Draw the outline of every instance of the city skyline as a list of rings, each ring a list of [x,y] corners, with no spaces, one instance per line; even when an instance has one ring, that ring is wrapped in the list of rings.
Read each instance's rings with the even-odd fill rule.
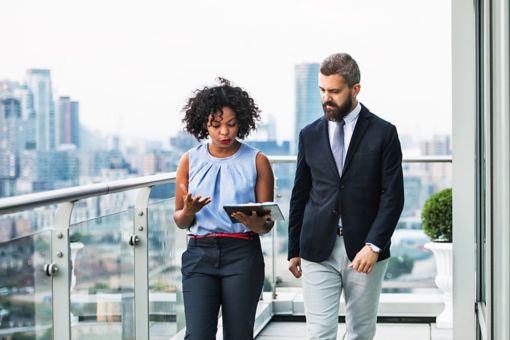
[[[169,143],[161,144],[149,137],[140,143],[126,145],[120,136],[110,135],[106,137],[82,128],[79,121],[79,102],[72,100],[69,96],[53,98],[51,71],[46,69],[30,69],[27,73],[27,82],[0,81],[0,129],[5,132],[0,135],[0,197],[54,189],[114,178],[123,178],[139,175],[147,175],[175,170],[180,155],[198,142],[192,136],[183,132],[167,139]],[[310,118],[306,116],[318,99],[312,83],[319,64],[301,64],[296,67],[296,120],[302,128]],[[250,144],[268,155],[282,155],[295,154],[295,142],[287,141],[277,144],[275,121],[270,120],[249,140]],[[409,155],[414,155],[417,145],[423,155],[451,155],[450,136],[446,135],[430,138],[419,142],[404,134],[401,138],[404,152]]]
[[[48,150],[48,146],[52,143],[51,150],[69,150],[69,146],[79,150],[82,133],[86,135],[83,139],[85,149],[90,150],[129,149],[134,147],[138,150],[165,150],[181,144],[176,140],[186,135],[186,139],[191,138],[196,144],[197,140],[182,129],[169,134],[161,139],[150,137],[129,139],[117,133],[110,133],[81,125],[79,110],[80,103],[69,96],[52,96],[51,70],[45,69],[28,69],[25,82],[8,79],[0,80],[0,99],[12,101],[18,105],[21,132],[18,136],[10,137],[19,139],[21,149],[37,149],[41,151]],[[295,64],[295,90],[294,134],[291,138],[283,140],[277,138],[277,123],[273,115],[258,124],[256,129],[247,139],[250,143],[277,142],[282,147],[284,143],[290,143],[290,153],[297,153],[296,142],[300,129],[310,122],[316,119],[312,112],[322,111],[319,92],[315,92],[313,80],[320,64],[312,63]],[[418,144],[450,136],[448,133],[435,133],[423,136],[415,136],[404,133],[400,134],[401,143],[404,150],[411,156],[422,154],[434,154],[417,149]],[[13,109],[6,105],[6,118]],[[16,129],[7,127],[7,131],[12,134]],[[36,142],[41,138],[45,139],[49,137],[50,141]],[[52,114],[51,123],[48,124],[48,113]],[[40,131],[35,128],[41,124]],[[34,83],[34,74],[38,76]],[[91,140],[92,135],[98,140]],[[44,94],[41,98],[41,90]],[[2,108],[0,102],[0,114]],[[22,132],[26,128],[28,132]]]
[[[214,77],[223,76],[249,91],[262,109],[262,116],[267,120],[271,114],[276,119],[278,140],[292,140],[294,133],[294,68],[298,63],[319,62],[330,53],[347,50],[359,62],[362,73],[362,91],[359,99],[377,114],[395,124],[401,133],[414,135],[447,134],[451,131],[451,116],[449,7],[438,0],[414,4],[403,1],[378,2],[368,1],[361,4],[338,4],[333,1],[322,1],[319,6],[311,1],[284,1],[272,4],[267,1],[245,4],[229,1],[210,3],[203,1],[175,4],[158,1],[142,4],[135,1],[99,3],[70,3],[63,1],[42,4],[32,0],[4,4],[0,17],[0,28],[9,33],[3,39],[10,52],[0,54],[0,78],[21,81],[28,68],[47,68],[51,70],[55,97],[70,96],[80,102],[80,119],[85,127],[133,139],[148,136],[164,140],[182,129],[180,110],[194,89],[214,83]],[[430,25],[426,18],[434,16],[435,25]]]

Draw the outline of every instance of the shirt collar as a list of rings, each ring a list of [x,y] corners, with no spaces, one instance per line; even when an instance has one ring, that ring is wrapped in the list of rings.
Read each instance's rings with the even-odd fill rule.
[[[359,101],[358,101],[356,106],[353,111],[352,111],[347,115],[344,118],[345,123],[347,124],[351,123],[357,119],[360,113],[361,109],[361,105]]]
[[[358,102],[355,108],[348,114],[343,118],[345,124],[350,124],[356,121],[361,111],[361,106],[360,102]],[[328,124],[332,126],[336,126],[337,122],[328,120]]]

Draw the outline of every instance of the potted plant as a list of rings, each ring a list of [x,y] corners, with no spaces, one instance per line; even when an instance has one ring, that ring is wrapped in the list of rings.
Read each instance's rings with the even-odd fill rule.
[[[430,196],[424,205],[422,211],[422,227],[426,235],[430,238],[431,242],[425,244],[425,247],[433,252],[436,262],[437,274],[434,281],[443,293],[444,303],[444,310],[436,317],[436,326],[439,328],[452,328],[452,322],[453,311],[452,300],[452,202],[452,188],[446,188]]]

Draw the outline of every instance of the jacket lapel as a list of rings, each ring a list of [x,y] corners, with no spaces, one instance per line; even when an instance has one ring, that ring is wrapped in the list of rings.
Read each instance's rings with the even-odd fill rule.
[[[320,132],[319,134],[321,142],[321,146],[320,150],[329,150],[325,154],[324,158],[329,167],[331,172],[335,173],[339,180],[339,174],[334,157],[332,152],[331,147],[329,140],[329,131],[328,120],[324,117],[321,118],[321,123],[319,128]]]
[[[362,104],[362,108],[359,115],[349,146],[344,164],[342,175],[344,175],[347,171],[353,156],[366,130],[369,125],[369,119],[371,114],[366,107],[365,108]]]

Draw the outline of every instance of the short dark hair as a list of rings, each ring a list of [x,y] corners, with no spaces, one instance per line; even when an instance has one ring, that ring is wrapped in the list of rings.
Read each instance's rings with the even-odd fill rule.
[[[244,139],[253,130],[256,128],[256,121],[260,120],[260,110],[253,100],[246,91],[239,87],[232,86],[227,79],[220,77],[216,79],[220,82],[220,85],[212,87],[206,87],[194,91],[194,96],[188,99],[187,103],[183,108],[185,115],[182,121],[185,123],[185,130],[191,134],[199,141],[208,137],[208,132],[207,128],[210,115],[220,111],[220,115],[224,113],[220,110],[224,107],[229,107],[236,113],[236,117],[239,128],[237,138]]]
[[[320,66],[320,71],[323,75],[328,76],[335,74],[339,74],[344,78],[348,85],[351,89],[356,83],[357,85],[360,81],[360,71],[357,63],[349,54],[345,53],[337,53],[331,55],[324,59]]]

